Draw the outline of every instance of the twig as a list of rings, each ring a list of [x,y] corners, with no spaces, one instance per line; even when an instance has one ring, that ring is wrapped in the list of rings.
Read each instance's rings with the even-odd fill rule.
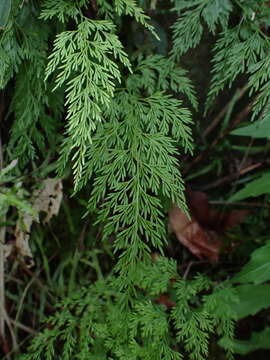
[[[201,188],[202,191],[208,190],[214,188],[223,184],[231,181],[238,177],[247,173],[264,165],[263,161],[258,163],[254,164],[247,167],[235,173],[228,175],[209,184]]]
[[[0,337],[4,345],[6,340],[5,337],[5,324],[6,320],[5,299],[5,288],[4,267],[4,263],[5,259],[4,248],[6,232],[6,228],[7,227],[3,226],[0,229]],[[3,168],[3,159],[2,146],[1,137],[0,139],[0,172]],[[5,214],[2,219],[1,219],[5,224]]]
[[[6,230],[4,225],[0,229],[0,336],[3,342],[5,342],[5,315],[4,317],[5,311],[5,290],[4,269],[4,248],[5,232]]]
[[[207,260],[201,260],[197,261],[191,261],[186,264],[183,264],[182,267],[186,267],[186,269],[183,275],[183,280],[187,280],[186,279],[189,273],[191,268],[193,265],[197,265],[209,263],[209,261]]]
[[[26,296],[29,289],[35,280],[33,277],[31,279],[25,288],[20,298],[19,304],[14,323],[19,324],[19,317],[23,306],[24,300]],[[16,329],[16,324],[15,326],[15,331]]]
[[[15,348],[18,346],[16,337],[14,331],[12,327],[10,318],[9,317],[7,311],[6,313],[6,309],[4,309],[4,313],[3,314],[5,322],[6,323],[10,333],[12,340],[12,345],[13,343],[12,347]]]
[[[235,202],[217,201],[209,201],[210,204],[217,205],[226,205],[237,206],[252,207],[265,208],[270,209],[270,205],[260,203],[256,202]]]
[[[249,142],[247,150],[246,150],[239,166],[238,165],[239,170],[242,169],[245,164],[249,154],[251,148],[254,142],[254,138],[251,138]]]
[[[19,263],[22,268],[22,269],[27,275],[31,276],[34,281],[35,281],[39,288],[43,290],[44,292],[48,293],[49,297],[54,301],[57,299],[48,291],[48,289],[41,281],[38,277],[43,270],[44,268],[44,266],[35,273],[34,273],[29,269],[27,267],[19,258],[17,258],[17,262]],[[47,303],[47,307],[52,311],[56,311],[55,310],[51,304]],[[48,260],[50,261],[53,257],[53,256]]]
[[[34,336],[32,334],[28,334],[30,335],[25,336],[23,340],[18,344],[16,348],[10,349],[12,350],[1,359],[3,360],[8,360],[12,354],[16,353],[20,348],[23,345],[30,339]],[[43,330],[46,326],[46,324],[44,324],[38,329],[37,333]],[[12,318],[11,321],[12,323]]]
[[[36,336],[38,333],[38,332],[27,326],[15,320],[11,319],[10,318],[10,322],[16,327],[14,328],[19,328],[26,332],[27,332],[32,335]]]
[[[84,243],[86,231],[90,221],[88,216],[88,218],[84,223],[78,239],[77,246],[79,251],[84,251],[85,247]]]
[[[224,132],[214,139],[210,145],[202,152],[189,163],[185,168],[183,172],[184,172],[185,175],[192,167],[206,158],[212,149],[214,147],[230,133],[243,119],[247,117],[247,116],[250,112],[252,108],[252,104],[250,104],[244,108],[236,117],[235,119],[228,128]]]
[[[222,119],[225,115],[230,106],[233,101],[237,102],[238,101],[242,98],[247,91],[248,90],[248,86],[244,86],[246,87],[241,88],[239,92],[236,96],[236,99],[233,99],[223,107],[223,108],[217,115],[213,120],[209,126],[207,127],[203,133],[203,137],[204,137],[208,136],[210,132],[212,132]]]

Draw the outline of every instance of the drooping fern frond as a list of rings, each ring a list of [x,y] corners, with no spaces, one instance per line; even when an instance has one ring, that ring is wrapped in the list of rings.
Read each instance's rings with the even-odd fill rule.
[[[224,29],[214,47],[215,55],[213,59],[214,66],[212,71],[213,75],[206,105],[206,111],[210,107],[217,95],[227,86],[231,87],[235,79],[241,74],[246,73],[250,75],[249,79],[250,95],[255,94],[259,86],[265,83],[268,72],[266,65],[270,46],[270,37],[264,32],[263,27],[267,25],[267,19],[270,13],[270,9],[264,0],[259,2],[252,0],[248,2],[240,1],[235,1],[236,5],[241,12],[241,17],[237,25],[229,29]],[[253,118],[257,117],[263,110],[267,103],[267,96],[263,89],[255,100],[254,107]]]
[[[220,336],[228,336],[230,339],[233,338],[235,314],[232,308],[232,304],[237,303],[238,300],[232,289],[226,286],[214,287],[210,280],[200,275],[193,280],[189,281],[180,280],[174,283],[174,287],[176,290],[176,306],[173,308],[171,316],[175,324],[177,331],[177,340],[184,343],[185,348],[190,355],[190,359],[199,360],[204,360],[208,357],[209,349],[209,342],[212,334],[215,332]],[[202,295],[202,299],[198,301],[199,293],[207,292],[212,288],[212,292],[208,295]],[[232,357],[232,350],[228,347],[228,359]],[[196,304],[196,310],[193,309]]]
[[[211,82],[211,87],[208,96],[206,108],[208,109],[219,92],[224,89],[225,85],[231,86],[233,82],[239,75],[250,71],[259,61],[265,57],[269,50],[269,43],[265,40],[265,36],[259,31],[248,23],[242,23],[237,26],[223,33],[217,42],[214,49],[216,53],[213,59],[214,66],[212,71],[213,75]]]
[[[270,106],[267,98],[268,88],[265,80],[268,73],[267,68],[267,55],[269,51],[269,38],[263,28],[268,26],[267,19],[269,18],[270,10],[269,6],[265,0],[259,1],[252,0],[247,2],[239,0],[214,1],[214,0],[207,1],[201,0],[194,1],[176,0],[173,10],[177,12],[179,18],[173,26],[173,47],[171,53],[173,58],[177,59],[189,49],[196,47],[199,43],[202,36],[205,22],[210,32],[216,35],[220,35],[214,47],[214,53],[211,85],[206,104],[206,111],[209,109],[217,95],[227,86],[231,87],[233,83],[239,75],[246,73],[251,74],[249,82],[250,94],[254,94],[258,88],[258,83],[265,83],[264,87],[255,101],[254,106],[253,118],[257,117],[260,113],[263,119]],[[229,17],[233,10],[239,13],[239,19],[238,24],[232,27],[229,26]],[[257,70],[265,64],[264,70],[260,71],[265,73],[262,77]],[[185,30],[189,27],[189,31]]]
[[[129,16],[133,18],[147,29],[153,33],[155,33],[154,28],[149,22],[150,18],[143,10],[140,6],[138,6],[136,0],[114,0],[111,2],[107,0],[96,0],[96,4],[94,7],[97,13],[101,17],[105,17],[113,21],[116,16],[119,17],[125,15]],[[42,10],[40,18],[46,20],[56,17],[60,22],[65,23],[70,18],[74,19],[78,23],[83,16],[83,11],[89,6],[89,2],[85,0],[74,1],[62,0],[56,2],[53,0],[46,0],[42,6]]]
[[[56,140],[58,137],[56,131],[56,123],[51,116],[54,110],[48,112],[47,108],[51,105],[44,81],[45,71],[47,60],[47,55],[49,28],[44,24],[40,24],[37,18],[33,19],[30,24],[26,23],[27,16],[37,16],[38,10],[33,6],[29,6],[21,9],[16,18],[16,33],[21,33],[21,39],[18,40],[16,36],[20,57],[19,64],[13,71],[17,73],[14,91],[9,111],[15,117],[11,131],[9,146],[13,158],[20,158],[20,164],[24,165],[27,161],[35,159],[37,154],[37,150],[44,156],[46,152],[47,139]],[[8,53],[12,55],[11,49]]]
[[[11,108],[14,112],[15,117],[15,121],[12,128],[11,137],[9,145],[9,149],[12,149],[12,153],[14,158],[20,157],[20,164],[25,164],[28,160],[32,160],[36,158],[36,150],[39,149],[43,154],[46,152],[45,139],[42,133],[36,126],[40,126],[41,117],[50,121],[50,117],[46,115],[45,111],[46,107],[46,98],[44,95],[45,89],[43,77],[40,77],[38,82],[36,76],[37,68],[31,67],[27,63],[26,68],[22,65],[20,74],[17,77],[15,92],[12,101]],[[55,129],[53,125],[52,132],[53,134]],[[43,69],[45,71],[45,61]]]
[[[211,337],[215,332],[219,337],[224,335],[231,340],[234,315],[230,305],[237,300],[229,287],[216,288],[210,280],[200,276],[191,281],[179,280],[174,261],[159,257],[155,263],[144,264],[141,273],[134,283],[138,290],[131,295],[128,308],[122,306],[127,297],[127,293],[119,290],[118,279],[112,276],[104,280],[98,280],[95,284],[77,292],[72,296],[63,300],[58,306],[58,312],[47,320],[50,326],[38,335],[30,347],[28,353],[19,360],[44,360],[57,358],[72,359],[75,355],[78,360],[90,359],[141,360],[178,360],[183,359],[183,346],[189,359],[194,360],[205,360],[209,355],[209,345]],[[158,296],[164,292],[169,292],[175,304],[170,310],[163,305],[158,303]],[[206,294],[211,289],[211,294]]]
[[[249,73],[250,73],[249,80],[250,94],[257,94],[254,101],[253,106],[253,114],[252,118],[259,118],[261,122],[269,121],[270,101],[270,74],[269,70],[270,62],[269,52],[270,46],[270,38],[268,45],[267,43],[268,49],[268,53],[263,56],[261,60],[252,66],[250,66]],[[266,137],[269,134],[265,134]]]
[[[203,32],[203,21],[206,23],[210,31],[214,34],[219,25],[224,30],[227,26],[230,12],[232,11],[232,2],[229,0],[208,0],[210,1],[200,0],[191,1],[183,0],[174,0],[175,5],[173,9],[179,16],[179,17],[172,27],[173,31],[173,44],[172,55],[177,59],[189,49],[196,47],[200,42]]]
[[[96,128],[98,122],[102,121],[102,113],[103,109],[109,107],[115,88],[116,83],[121,81],[120,69],[114,60],[118,60],[127,67],[130,68],[130,64],[118,38],[114,33],[115,27],[110,21],[94,21],[86,18],[78,25],[77,30],[63,32],[57,35],[54,45],[54,50],[50,57],[46,72],[46,78],[59,69],[56,79],[56,85],[55,89],[64,85],[66,90],[67,122],[66,138],[62,151],[62,155],[60,161],[60,170],[66,166],[67,161],[72,153],[73,168],[76,187],[80,178],[85,159],[85,155],[88,148],[92,141],[91,137],[93,132]]]
[[[33,158],[34,148],[46,153],[46,142],[64,122],[66,129],[58,170],[63,171],[69,161],[72,163],[76,192],[85,186],[89,193],[88,210],[99,225],[102,241],[112,243],[117,263],[109,275],[102,277],[84,289],[78,289],[59,304],[57,313],[48,319],[46,329],[36,337],[24,359],[31,360],[77,359],[152,360],[179,360],[188,355],[190,359],[201,360],[209,357],[209,344],[213,335],[232,337],[234,318],[230,306],[234,296],[229,288],[220,289],[208,279],[201,277],[191,280],[179,280],[175,262],[162,256],[167,239],[163,203],[169,201],[187,211],[178,154],[192,151],[191,113],[179,99],[185,95],[196,110],[197,104],[193,87],[185,72],[173,61],[200,41],[204,21],[212,33],[226,29],[233,1],[217,0],[176,1],[175,9],[181,17],[174,29],[174,48],[170,59],[157,55],[133,57],[134,70],[131,75],[131,66],[119,38],[123,36],[121,24],[134,19],[146,29],[154,32],[149,18],[134,0],[99,0],[93,1],[45,0],[36,6],[42,6],[41,16],[37,10],[35,30],[27,40],[18,42],[25,64],[21,65],[19,59],[11,70],[6,65],[5,83],[19,70],[11,110],[17,119],[12,130],[13,139],[11,144]],[[252,65],[259,55],[256,48],[252,54],[244,53]],[[165,294],[172,303],[169,308],[160,301],[160,296]],[[47,67],[46,62],[51,42],[55,38]],[[251,41],[241,33],[239,43]],[[155,261],[151,256],[154,249],[160,251]],[[37,33],[40,37],[39,48],[34,40]],[[34,2],[29,1],[24,9],[30,9]],[[58,139],[52,142],[55,150],[59,143]],[[225,85],[217,79],[219,90]],[[65,92],[65,105],[60,101]],[[53,82],[55,93],[50,95]],[[46,66],[46,84],[43,78]],[[39,33],[46,28],[44,37]]]
[[[144,58],[141,55],[137,60],[139,65],[133,69],[133,73],[127,80],[128,87],[142,89],[144,89],[149,95],[158,90],[167,91],[171,91],[177,95],[182,94],[186,96],[194,108],[197,109],[198,105],[194,88],[191,81],[187,76],[187,71],[178,66],[176,66],[174,62],[164,56],[158,55],[151,55]]]
[[[37,29],[36,25],[37,23],[35,16],[37,16],[37,10],[34,5],[24,6],[20,6],[20,0],[13,0],[11,10],[6,26],[0,33],[0,89],[4,88],[12,77],[19,72],[20,64],[26,59],[32,58],[33,61],[37,61],[44,56],[44,39],[48,37],[47,28],[44,28],[44,24],[41,25],[41,29]],[[25,23],[27,16],[33,16],[34,19],[27,28]],[[37,53],[36,50],[39,46],[41,53]],[[33,56],[35,52],[36,52],[37,60]],[[41,44],[37,42],[39,36]],[[33,48],[28,45],[33,44]]]
[[[154,27],[150,24],[149,23],[150,17],[144,13],[143,9],[137,5],[136,1],[134,0],[114,0],[114,9],[116,13],[120,16],[123,15],[127,15],[135,18],[136,21],[141,24],[147,29],[153,33],[155,34]]]
[[[18,69],[23,57],[23,52],[18,43],[15,36],[15,31],[14,26],[13,28],[10,22],[2,35],[0,41],[0,64],[1,68],[0,77],[0,88],[3,89],[14,74],[18,72]]]
[[[45,0],[42,5],[42,11],[40,15],[40,19],[47,20],[51,19],[55,16],[60,22],[64,23],[67,22],[70,18],[75,20],[77,23],[83,14],[82,12],[83,8],[87,5],[87,0],[72,1],[62,0],[57,1],[51,0]]]
[[[106,239],[117,231],[117,235],[114,244],[115,251],[125,250],[118,262],[118,268],[125,273],[125,282],[131,280],[136,270],[136,263],[148,257],[150,246],[157,248],[161,251],[165,238],[165,230],[162,219],[162,204],[158,196],[163,195],[185,209],[185,202],[183,194],[183,183],[177,166],[175,141],[182,143],[185,150],[191,150],[191,138],[188,126],[191,120],[189,111],[180,107],[182,103],[162,93],[158,92],[147,98],[143,98],[135,93],[123,91],[116,94],[112,102],[113,111],[109,109],[105,115],[110,116],[110,122],[100,125],[94,138],[92,147],[89,151],[84,176],[85,182],[95,173],[95,179],[93,185],[93,191],[90,197],[89,209],[94,210],[102,203],[99,215],[99,221],[105,224],[104,235]]]
[[[111,1],[105,0],[96,0],[98,14],[112,20],[116,20],[124,16],[128,16],[135,19],[136,22],[144,26],[148,30],[155,36],[157,37],[154,27],[150,22],[150,16],[146,15],[143,9],[139,5],[138,7],[137,1],[133,0],[115,0]]]

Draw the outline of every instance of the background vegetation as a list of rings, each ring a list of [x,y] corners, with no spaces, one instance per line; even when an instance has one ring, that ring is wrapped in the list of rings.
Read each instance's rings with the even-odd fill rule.
[[[0,0],[0,347],[1,359],[47,360],[58,359],[172,360],[179,359],[264,359],[269,355],[270,317],[270,287],[269,196],[270,192],[269,151],[270,127],[270,3],[265,0],[139,0]]]

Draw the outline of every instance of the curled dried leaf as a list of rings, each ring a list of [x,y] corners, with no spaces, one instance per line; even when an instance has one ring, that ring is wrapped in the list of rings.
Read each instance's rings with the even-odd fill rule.
[[[43,181],[41,188],[34,191],[30,202],[33,204],[33,208],[36,214],[36,215],[25,213],[23,215],[17,222],[15,232],[15,239],[16,237],[15,245],[17,252],[25,259],[27,259],[27,264],[29,267],[34,265],[33,256],[29,243],[31,231],[32,224],[34,221],[39,222],[39,212],[45,212],[46,216],[42,223],[48,223],[52,216],[58,214],[60,207],[63,195],[62,188],[62,184],[61,180],[53,179],[48,178]]]
[[[209,204],[207,195],[202,192],[195,192],[188,189],[186,193],[187,201],[190,211],[191,219],[179,208],[175,206],[171,210],[169,214],[169,225],[171,229],[175,234],[178,240],[186,247],[197,257],[200,259],[206,258],[214,262],[218,261],[219,256],[223,243],[224,234],[227,229],[241,223],[250,212],[246,210],[234,210],[230,212],[222,211],[216,209],[212,209]]]

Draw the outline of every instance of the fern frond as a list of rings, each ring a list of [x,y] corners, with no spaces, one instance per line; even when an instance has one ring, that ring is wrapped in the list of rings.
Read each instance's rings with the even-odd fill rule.
[[[105,223],[104,234],[105,239],[117,230],[117,235],[114,245],[115,250],[125,250],[118,263],[118,269],[129,273],[134,265],[149,253],[149,244],[162,251],[162,245],[165,239],[165,232],[162,220],[162,205],[157,195],[161,194],[185,209],[185,202],[183,192],[183,183],[179,172],[177,168],[175,156],[177,152],[173,138],[182,144],[186,150],[191,150],[191,139],[188,125],[191,121],[189,111],[180,108],[181,103],[161,93],[156,93],[148,98],[142,98],[127,92],[119,92],[113,99],[113,114],[108,110],[107,114],[110,118],[110,122],[100,125],[93,140],[93,145],[89,152],[84,174],[85,182],[95,171],[94,189],[90,197],[89,209],[95,210],[102,201],[102,207],[99,213],[99,221]]]
[[[51,0],[45,0],[42,5],[42,10],[40,15],[40,19],[47,20],[51,19],[55,16],[60,22],[65,23],[69,18],[74,19],[77,23],[82,16],[82,8],[87,5],[87,0],[72,1],[62,0],[57,1]]]
[[[179,17],[172,27],[173,31],[173,44],[172,55],[177,59],[189,49],[196,47],[200,42],[203,32],[203,27],[202,20],[204,20],[207,25],[210,32],[215,33],[218,26],[225,30],[227,27],[229,16],[233,8],[230,0],[212,0],[208,1],[202,0],[189,1],[183,0],[175,0],[175,6],[172,11],[176,11]]]
[[[172,288],[168,280],[166,288],[161,281],[153,293],[138,277],[134,284],[139,290],[133,293],[120,290],[118,284],[120,278],[111,276],[104,280],[99,280],[88,288],[82,289],[62,301],[58,306],[58,312],[48,319],[51,328],[46,329],[35,338],[26,356],[21,360],[37,360],[50,359],[54,356],[71,358],[75,356],[80,360],[112,357],[113,359],[122,360],[146,359],[151,360],[179,360],[183,358],[181,349],[183,345],[189,359],[205,360],[209,353],[209,343],[211,335],[215,332],[219,336],[227,336],[231,340],[233,332],[233,317],[230,305],[234,300],[233,293],[229,287],[213,289],[212,282],[200,276],[190,281],[177,280],[173,286],[176,293],[176,304],[170,313],[165,306],[157,304],[153,295],[157,295]],[[146,280],[147,274],[154,280],[151,275],[158,271],[164,272],[163,277],[169,280],[171,275],[177,276],[174,262],[164,258],[160,257],[155,264],[148,262],[142,270],[147,271],[144,275]],[[123,301],[129,299],[128,306],[123,307]],[[214,292],[203,296],[203,292],[209,292],[210,289]],[[177,329],[177,338],[171,335]]]
[[[111,1],[105,0],[97,0],[97,7],[99,15],[116,22],[120,18],[124,16],[129,16],[148,30],[158,39],[154,26],[151,24],[151,20],[149,16],[145,14],[144,10],[138,4],[136,0],[115,0]]]
[[[212,71],[213,75],[206,105],[206,110],[207,110],[221,90],[227,85],[230,87],[237,76],[245,72],[249,72],[259,61],[265,57],[269,50],[269,45],[262,33],[248,23],[241,23],[241,24],[223,33],[217,42],[214,49],[216,53],[213,59],[214,66]]]
[[[19,158],[21,165],[26,163],[29,160],[35,158],[37,148],[44,156],[45,152],[47,137],[57,139],[55,123],[47,113],[47,106],[49,106],[49,102],[44,81],[44,77],[47,58],[47,53],[48,29],[46,25],[40,23],[35,19],[24,29],[23,39],[20,45],[20,55],[24,62],[14,69],[18,74],[16,77],[15,91],[10,106],[10,113],[14,113],[15,120],[11,129],[11,136],[8,149],[12,149],[13,158]],[[35,9],[30,7],[24,10],[30,14],[35,14]],[[26,23],[22,24],[18,21],[18,26],[26,26]],[[44,133],[47,135],[45,138]]]
[[[127,83],[128,89],[139,90],[144,89],[149,95],[156,91],[167,91],[175,93],[176,95],[181,94],[185,95],[196,110],[198,105],[193,85],[190,79],[186,76],[187,72],[180,67],[178,67],[169,59],[160,55],[151,55],[144,58],[141,55],[138,59],[138,64],[133,71],[133,75],[128,77]]]
[[[92,134],[95,130],[98,122],[102,121],[102,113],[103,109],[109,107],[115,88],[116,82],[121,82],[121,76],[119,68],[114,60],[119,60],[122,64],[130,69],[130,65],[126,55],[118,38],[114,33],[115,27],[110,21],[94,21],[86,19],[79,24],[77,30],[63,32],[57,35],[54,45],[54,49],[49,58],[50,60],[47,66],[46,75],[46,79],[54,72],[59,69],[56,79],[56,89],[64,85],[66,86],[67,126],[66,133],[67,138],[62,147],[59,169],[61,171],[65,168],[66,164],[72,153],[73,168],[75,184],[75,189],[78,184],[85,162],[85,154],[92,141]]]
[[[114,0],[114,8],[116,13],[120,16],[124,14],[135,18],[136,21],[141,24],[147,29],[153,33],[156,37],[156,34],[154,30],[154,27],[150,24],[149,23],[150,17],[145,14],[142,8],[138,6],[135,0]]]
[[[260,121],[264,122],[269,120],[270,102],[270,98],[269,94],[270,88],[270,73],[269,71],[270,59],[269,55],[265,54],[259,62],[250,67],[249,71],[250,73],[249,80],[250,94],[257,94],[254,101],[253,106],[253,114],[252,119],[260,117]],[[269,50],[270,48],[270,42],[269,44]]]

